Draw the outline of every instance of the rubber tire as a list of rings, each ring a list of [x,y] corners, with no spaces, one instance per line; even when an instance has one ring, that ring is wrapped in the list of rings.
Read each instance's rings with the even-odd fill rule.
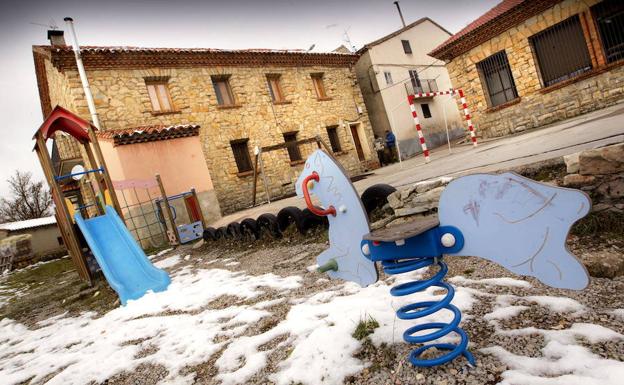
[[[237,222],[233,222],[227,225],[227,232],[228,234],[231,239],[240,239],[242,236],[241,225]]]
[[[217,239],[224,239],[228,238],[227,227],[223,226],[218,228],[215,235],[217,236]]]
[[[248,218],[246,218],[240,222],[241,231],[241,235],[244,237],[247,233],[248,234],[252,235],[254,240],[256,240],[260,239],[260,232],[257,223],[254,219]]]
[[[215,228],[211,227],[208,227],[204,229],[203,236],[204,241],[215,241],[218,239],[217,235],[217,231]]]
[[[282,234],[279,228],[277,217],[274,214],[266,213],[261,215],[256,219],[256,223],[258,227],[259,233],[262,234],[262,229],[266,229],[273,238],[281,238]]]
[[[387,184],[376,184],[369,187],[363,192],[361,196],[361,200],[367,213],[370,214],[375,208],[381,207],[387,203],[387,197],[391,194],[398,190],[392,186]]]
[[[308,229],[315,227],[323,226],[324,227],[328,227],[329,223],[327,216],[318,216],[314,214],[307,208],[305,208],[302,212],[305,221]]]
[[[307,230],[305,226],[303,212],[298,208],[293,206],[289,206],[284,208],[279,211],[277,216],[279,231],[284,232],[293,222],[300,234],[305,234]]]

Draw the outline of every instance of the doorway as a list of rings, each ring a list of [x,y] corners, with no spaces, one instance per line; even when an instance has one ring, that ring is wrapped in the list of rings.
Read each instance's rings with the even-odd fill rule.
[[[354,144],[355,146],[359,161],[361,162],[366,160],[366,156],[369,151],[368,147],[363,146],[361,139],[363,137],[363,133],[361,131],[361,123],[350,123],[349,125]]]

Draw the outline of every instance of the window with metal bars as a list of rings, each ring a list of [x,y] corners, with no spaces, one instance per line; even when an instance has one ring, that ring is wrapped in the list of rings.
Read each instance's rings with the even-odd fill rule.
[[[624,59],[624,2],[621,0],[606,0],[591,7],[591,10],[597,25],[600,35],[602,46],[607,62],[609,63]]]
[[[505,51],[500,51],[490,56],[477,64],[477,68],[484,86],[490,107],[497,106],[516,99],[518,96],[515,84]]]
[[[334,153],[342,151],[338,133],[337,128],[338,130],[338,126],[330,126],[328,127],[327,128],[327,132],[329,139],[331,148]]]
[[[543,84],[546,87],[571,78],[590,70],[592,66],[587,45],[580,22],[579,16],[575,15],[547,29],[529,37],[529,41],[533,49],[538,67],[540,72]]]
[[[238,139],[230,142],[233,153],[237,166],[239,173],[242,173],[252,171],[253,169],[249,153],[248,144],[248,139]]]
[[[283,134],[284,140],[287,145],[287,149],[291,163],[292,162],[302,161],[302,156],[299,147],[296,143],[297,139],[297,132],[289,132]]]

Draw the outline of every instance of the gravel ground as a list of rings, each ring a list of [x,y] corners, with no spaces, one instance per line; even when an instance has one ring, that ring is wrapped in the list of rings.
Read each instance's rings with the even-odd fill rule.
[[[579,292],[549,288],[534,279],[515,276],[497,265],[478,258],[447,258],[449,277],[461,276],[469,279],[453,285],[475,290],[477,300],[469,311],[465,312],[461,326],[470,336],[470,348],[477,361],[476,367],[470,367],[465,359],[459,358],[444,366],[432,368],[414,368],[407,359],[411,348],[398,335],[395,343],[376,346],[367,337],[362,342],[362,348],[354,355],[366,364],[366,369],[345,379],[344,384],[497,384],[503,380],[503,373],[510,368],[493,355],[484,353],[480,349],[498,345],[512,353],[533,357],[542,357],[545,340],[541,333],[511,336],[497,332],[497,328],[508,330],[532,327],[550,330],[568,329],[573,323],[590,323],[604,326],[624,335],[624,321],[612,311],[624,308],[624,276],[613,279],[593,278],[589,287]],[[181,255],[180,262],[166,270],[174,272],[187,266],[197,269],[217,268],[257,275],[271,273],[282,276],[298,275],[302,277],[301,287],[290,291],[287,300],[275,303],[267,309],[272,313],[247,329],[244,335],[256,335],[271,329],[286,317],[293,301],[308,298],[316,293],[340,287],[342,282],[327,280],[307,267],[314,264],[316,255],[327,247],[327,236],[325,230],[317,230],[306,238],[292,232],[280,240],[245,241],[209,243],[198,249],[183,247],[154,259],[155,263],[176,254]],[[268,376],[276,371],[277,365],[289,356],[293,347],[286,342],[288,336],[283,334],[260,348],[270,350],[267,366],[248,380],[246,384],[273,384]],[[120,373],[103,382],[112,385],[155,384],[169,375],[165,367],[149,363],[141,365],[131,372]],[[225,347],[200,364],[186,367],[181,374],[194,377],[196,384],[218,384],[216,362]],[[527,306],[515,316],[495,323],[484,321],[484,316],[493,310],[499,295],[517,296],[515,304]],[[585,311],[555,312],[523,297],[544,295],[570,298],[585,306]],[[578,343],[589,348],[595,355],[624,362],[624,339],[595,343],[581,339]],[[268,290],[261,296],[248,300],[233,296],[223,296],[209,303],[208,308],[220,309],[237,304],[254,304],[262,301],[280,299],[279,293]],[[509,277],[529,281],[531,287],[501,286],[472,281],[500,277]],[[569,246],[575,253],[588,252],[588,248],[600,247],[600,242],[585,242],[573,237]],[[55,308],[46,307],[46,317],[65,312],[64,305],[58,303]],[[147,344],[139,353],[139,357],[149,357],[158,347]],[[107,296],[102,309],[115,307],[114,297]],[[80,295],[72,305],[72,309],[80,309]],[[612,247],[614,242],[602,242],[608,247]],[[145,341],[132,341],[138,345]],[[86,304],[85,310],[92,310]],[[29,314],[23,314],[25,320]]]

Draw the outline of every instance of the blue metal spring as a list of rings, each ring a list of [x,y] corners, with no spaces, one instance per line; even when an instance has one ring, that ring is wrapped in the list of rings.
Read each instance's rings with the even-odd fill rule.
[[[401,319],[416,319],[430,315],[442,309],[450,310],[455,316],[450,323],[435,322],[420,324],[409,328],[402,334],[405,341],[412,344],[421,343],[425,345],[412,351],[409,357],[411,363],[416,366],[423,367],[429,367],[444,364],[452,360],[461,354],[474,366],[475,362],[473,355],[467,350],[468,338],[467,333],[458,326],[461,320],[461,311],[451,303],[455,293],[454,288],[443,280],[448,271],[448,267],[440,257],[417,257],[396,261],[388,260],[382,261],[382,266],[386,274],[394,275],[412,271],[436,264],[441,268],[434,276],[428,279],[403,283],[392,288],[390,292],[392,296],[403,296],[423,291],[432,286],[438,287],[446,290],[446,295],[441,301],[424,301],[406,305],[397,310],[397,317]],[[459,334],[461,341],[457,344],[443,343],[425,344],[442,337],[452,332]],[[421,359],[420,356],[427,350],[433,347],[450,352],[432,359]],[[428,334],[415,336],[414,334],[426,330],[436,330]]]

